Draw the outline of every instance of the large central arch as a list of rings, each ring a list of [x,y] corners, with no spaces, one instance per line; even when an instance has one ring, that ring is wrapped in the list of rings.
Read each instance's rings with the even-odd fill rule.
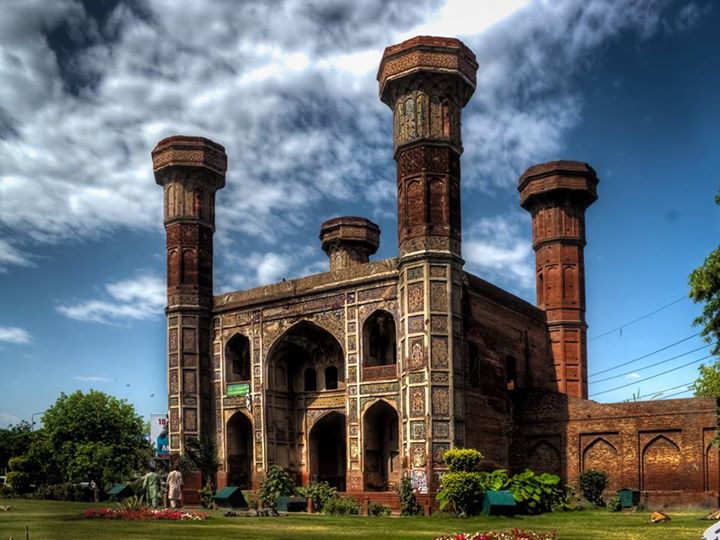
[[[311,463],[318,456],[312,454],[310,434],[305,433],[305,422],[308,405],[322,395],[336,395],[338,400],[344,403],[345,383],[344,353],[341,345],[331,333],[311,321],[304,320],[295,324],[277,339],[269,352],[266,365],[266,432],[268,464],[277,464],[295,474],[297,480],[309,478]],[[316,449],[326,450],[326,443],[321,439]],[[325,423],[316,426],[322,435]],[[336,437],[327,444],[338,445]],[[344,420],[342,444],[344,444]],[[329,418],[326,422],[337,422]]]

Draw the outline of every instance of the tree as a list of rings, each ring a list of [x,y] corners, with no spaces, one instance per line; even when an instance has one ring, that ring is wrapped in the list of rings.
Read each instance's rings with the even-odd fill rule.
[[[151,456],[150,444],[144,439],[143,420],[127,402],[91,389],[86,395],[79,391],[69,395],[62,393],[56,402],[43,415],[44,429],[31,449],[31,454],[45,463],[45,471],[49,477],[57,475],[65,482],[93,481],[103,496],[106,484],[116,482],[144,468]]]
[[[696,302],[704,302],[703,313],[693,321],[695,325],[702,325],[701,336],[710,344],[714,339],[714,344],[711,351],[716,357],[720,356],[720,247],[710,253],[703,263],[690,274],[689,281],[690,289],[689,296]],[[700,375],[694,384],[695,395],[720,397],[720,359],[716,358],[712,365],[701,365],[699,369]],[[720,206],[720,193],[715,198],[716,203]]]
[[[23,421],[18,424],[12,425],[5,429],[0,429],[0,472],[5,471],[8,467],[8,462],[10,458],[20,456],[27,453],[32,439],[32,428],[29,422]]]

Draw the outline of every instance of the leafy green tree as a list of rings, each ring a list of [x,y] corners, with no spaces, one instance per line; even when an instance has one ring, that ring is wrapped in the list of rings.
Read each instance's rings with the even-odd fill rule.
[[[696,302],[704,302],[703,313],[695,319],[694,324],[703,326],[701,334],[708,343],[715,341],[711,353],[720,358],[720,247],[710,253],[702,265],[697,268],[690,274],[689,281],[690,289],[689,296]],[[699,396],[707,396],[720,397],[720,359],[716,358],[713,364],[699,366],[700,376],[694,384],[695,393]],[[715,198],[716,203],[720,205],[720,193]]]
[[[142,418],[136,414],[134,407],[127,402],[91,389],[87,394],[77,391],[69,395],[62,393],[56,402],[43,415],[44,430],[30,451],[36,460],[43,462],[48,476],[58,475],[65,482],[93,481],[103,496],[105,484],[116,482],[144,468],[151,456],[150,444],[144,439],[144,427]]]
[[[32,427],[30,423],[23,421],[18,424],[10,425],[7,429],[0,428],[0,472],[5,471],[8,467],[8,462],[10,458],[26,454],[30,446],[32,439]]]

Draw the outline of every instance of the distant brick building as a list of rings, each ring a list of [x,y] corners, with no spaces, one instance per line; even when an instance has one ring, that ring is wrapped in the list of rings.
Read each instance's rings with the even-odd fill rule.
[[[720,481],[717,449],[710,445],[716,429],[715,399],[687,399],[602,405],[588,400],[584,275],[585,209],[596,200],[597,173],[586,163],[560,160],[531,167],[519,178],[520,204],[532,214],[533,247],[536,253],[537,307],[463,270],[460,205],[461,110],[475,90],[477,64],[474,54],[456,38],[417,37],[386,49],[379,68],[380,98],[393,110],[395,159],[397,168],[399,257],[369,262],[379,243],[380,228],[362,217],[338,217],[322,224],[320,241],[331,262],[329,272],[248,290],[213,296],[212,273],[215,192],[225,185],[226,157],[223,147],[204,138],[177,136],[161,140],[152,153],[156,181],[164,187],[167,240],[169,423],[171,453],[182,452],[185,438],[205,432],[216,435],[222,460],[218,485],[253,486],[272,463],[289,469],[302,483],[325,480],[345,491],[368,497],[395,489],[403,472],[410,474],[421,492],[434,493],[445,467],[440,456],[452,446],[479,448],[486,457],[485,466],[555,472],[572,484],[584,469],[605,469],[610,475],[611,488],[627,487],[643,490],[651,501],[716,502]]]

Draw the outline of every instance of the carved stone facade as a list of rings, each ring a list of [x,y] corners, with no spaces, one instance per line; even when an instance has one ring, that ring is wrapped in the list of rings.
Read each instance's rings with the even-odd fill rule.
[[[420,492],[432,496],[445,469],[442,453],[453,446],[476,447],[485,455],[484,467],[555,472],[572,484],[583,470],[600,467],[610,473],[611,488],[632,487],[667,503],[681,498],[698,503],[717,497],[720,469],[717,449],[710,445],[716,426],[714,401],[698,399],[606,405],[588,401],[583,248],[585,244],[584,211],[596,198],[597,175],[586,163],[552,162],[532,167],[520,178],[521,205],[532,213],[538,289],[537,308],[462,269],[460,206],[461,110],[475,90],[476,57],[459,40],[420,36],[386,49],[378,74],[381,99],[392,109],[398,193],[398,258],[370,262],[379,241],[379,227],[364,218],[342,216],[322,224],[321,245],[330,258],[330,272],[212,297],[212,245],[215,191],[223,187],[226,158],[222,147],[203,138],[173,137],[161,141],[152,153],[156,179],[164,188],[168,273],[168,392],[171,453],[180,454],[186,437],[210,432],[216,436],[221,459],[218,486],[256,487],[270,464],[283,465],[302,483],[324,480],[351,494],[396,490],[402,474],[410,474]]]

